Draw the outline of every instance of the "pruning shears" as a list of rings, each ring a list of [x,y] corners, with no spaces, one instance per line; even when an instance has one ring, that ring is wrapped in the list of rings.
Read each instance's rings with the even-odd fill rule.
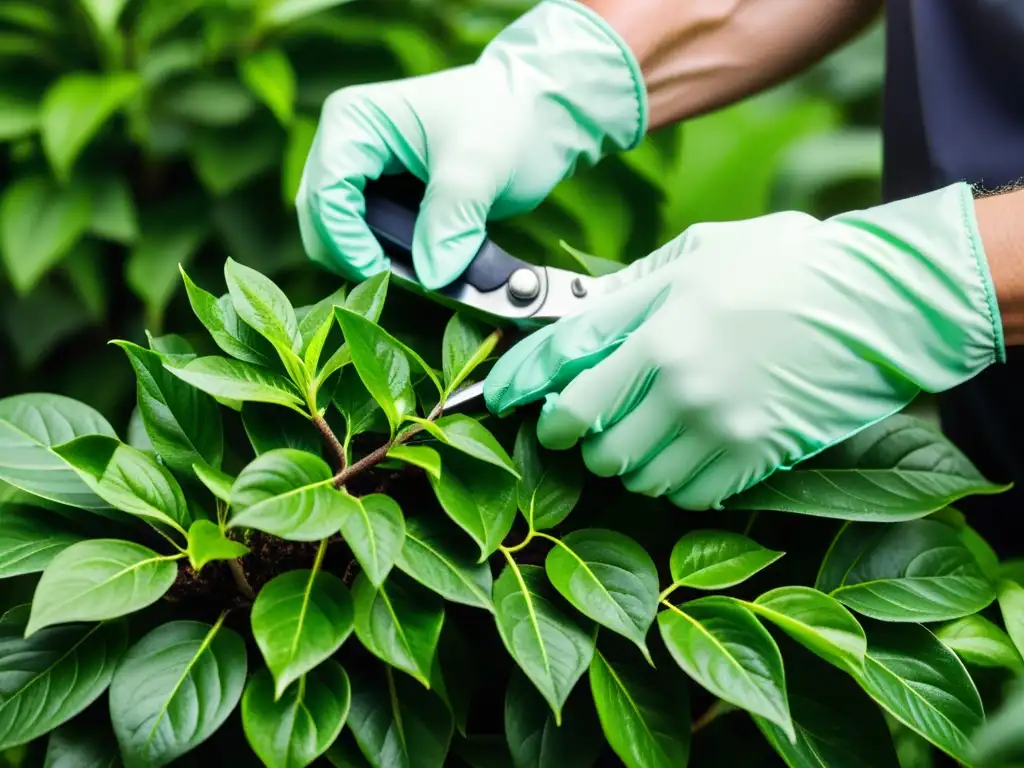
[[[451,284],[438,291],[427,290],[417,279],[412,262],[412,246],[417,207],[405,202],[397,195],[367,188],[364,220],[390,258],[392,277],[405,288],[455,310],[478,316],[490,324],[511,328],[512,332],[528,332],[580,311],[600,292],[599,284],[593,277],[554,267],[530,264],[508,253],[490,239],[486,239],[462,275]],[[478,382],[460,390],[449,397],[444,412],[479,407],[483,402],[483,382]]]

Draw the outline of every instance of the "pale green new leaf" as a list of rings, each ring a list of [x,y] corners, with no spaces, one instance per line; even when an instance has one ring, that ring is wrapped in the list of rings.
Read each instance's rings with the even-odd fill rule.
[[[272,344],[298,352],[303,346],[294,309],[284,292],[268,278],[256,270],[228,258],[224,270],[226,282],[235,310],[242,321],[269,340]]]
[[[239,65],[241,79],[257,98],[266,105],[283,126],[292,121],[296,91],[296,77],[295,72],[286,54],[279,48],[264,48],[242,59]]]
[[[223,351],[239,360],[261,366],[270,366],[275,358],[274,349],[263,337],[241,320],[235,310],[231,296],[227,293],[218,298],[194,284],[182,268],[181,273],[192,309],[202,324],[207,328],[218,347]]]
[[[670,560],[671,573],[675,585],[704,590],[715,590],[728,588],[744,581],[781,558],[785,553],[768,549],[741,534],[719,530],[698,530],[685,534],[673,547]]]
[[[433,449],[428,446],[408,445],[397,445],[389,449],[387,453],[388,458],[399,460],[403,462],[423,469],[436,479],[440,478],[442,470],[440,455]]]
[[[302,400],[297,390],[291,382],[271,370],[238,360],[217,356],[195,358],[182,367],[173,367],[165,362],[165,367],[177,377],[212,396],[245,402],[252,401],[283,405],[302,412]]]
[[[234,480],[231,476],[220,470],[204,465],[194,464],[192,469],[196,476],[211,493],[218,499],[230,505],[230,490]]]
[[[1024,587],[1017,583],[1008,579],[1001,579],[998,583],[998,603],[1005,627],[1018,652],[1024,655]]]
[[[228,538],[215,523],[207,520],[198,520],[191,525],[188,531],[187,544],[187,552],[191,565],[198,574],[206,563],[216,560],[232,560],[243,557],[250,552],[248,547],[240,542]]]
[[[495,332],[488,335],[486,329],[477,321],[458,313],[447,322],[442,341],[442,364],[446,393],[454,392],[492,353],[500,338],[500,332]]]
[[[1018,674],[1024,674],[1024,660],[1005,631],[981,615],[971,615],[948,623],[935,629],[935,636],[948,648],[956,653],[966,664],[982,667],[1002,667]]]

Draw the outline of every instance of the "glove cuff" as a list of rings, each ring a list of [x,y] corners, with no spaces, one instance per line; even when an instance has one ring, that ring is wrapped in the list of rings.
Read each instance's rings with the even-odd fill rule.
[[[584,140],[579,152],[593,163],[612,151],[627,151],[637,146],[646,135],[648,124],[647,93],[639,63],[625,41],[600,15],[576,0],[544,0],[500,32],[485,48],[477,61],[515,61],[518,67],[525,65],[533,76],[531,85],[569,111]]]

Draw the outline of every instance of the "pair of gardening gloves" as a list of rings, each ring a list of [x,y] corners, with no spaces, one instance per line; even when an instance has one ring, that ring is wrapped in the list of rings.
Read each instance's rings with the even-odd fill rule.
[[[607,287],[584,311],[529,335],[499,359],[484,383],[487,406],[498,414],[544,397],[537,433],[542,446],[564,450],[581,441],[584,462],[597,476],[621,476],[627,489],[695,510],[721,508],[723,500],[899,411],[921,391],[936,392],[954,387],[1005,356],[1001,324],[968,185],[958,183],[921,196],[821,220],[799,212],[776,213],[744,221],[696,224],[646,257],[600,281]],[[486,222],[533,210],[575,167],[636,146],[646,133],[646,93],[639,66],[624,42],[598,15],[574,0],[544,0],[500,33],[473,64],[425,76],[343,89],[328,97],[296,197],[302,237],[310,258],[356,281],[388,268],[388,261],[362,218],[364,182],[384,174],[409,171],[428,184],[415,229],[413,255],[418,277],[428,289],[442,288],[461,274],[485,238]]]

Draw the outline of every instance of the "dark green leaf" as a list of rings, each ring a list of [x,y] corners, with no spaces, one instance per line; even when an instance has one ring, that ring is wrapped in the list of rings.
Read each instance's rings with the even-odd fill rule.
[[[270,365],[274,359],[274,350],[268,342],[240,319],[236,312],[230,295],[226,294],[218,298],[194,284],[182,268],[181,273],[192,308],[197,317],[207,329],[220,349],[240,360],[257,365]]]
[[[562,709],[573,687],[589,666],[595,648],[596,626],[576,615],[567,615],[555,604],[556,594],[547,582],[542,567],[526,565],[518,566],[509,564],[495,583],[493,594],[498,630],[506,649],[547,701],[555,716],[556,724],[560,724]]]
[[[491,433],[476,420],[461,414],[455,414],[437,419],[435,423],[444,434],[448,445],[475,458],[506,470],[518,479],[520,474],[512,460]]]
[[[747,510],[775,510],[850,520],[877,522],[895,522],[919,518],[944,507],[967,495],[1000,493],[1008,488],[987,481],[970,462],[941,432],[938,427],[923,419],[903,414],[897,414],[843,442],[789,471],[776,473],[763,482],[725,502],[726,509]]]
[[[179,84],[167,89],[160,99],[160,106],[172,115],[202,126],[236,126],[254,113],[258,105],[245,88],[233,78],[211,78],[183,78]]]
[[[552,584],[573,606],[598,623],[622,635],[635,643],[650,662],[650,657],[645,637],[657,613],[659,590],[657,569],[653,561],[641,545],[628,537],[610,530],[584,529],[567,534],[547,555],[545,567]]]
[[[995,599],[994,589],[975,559],[951,527],[932,520],[919,520],[882,526],[865,523],[849,523],[841,530],[823,563],[818,586],[858,613],[885,621],[924,622],[954,619],[980,611]]]
[[[90,231],[100,237],[124,244],[132,244],[139,236],[139,227],[132,192],[125,179],[115,175],[104,175],[92,180],[91,195],[91,212]]]
[[[162,556],[148,548],[131,542],[112,539],[93,539],[74,544],[55,557],[43,572],[34,594],[29,621],[25,631],[26,638],[49,626],[80,621],[103,621],[133,613],[153,604],[163,596],[176,580],[178,569],[173,556]]]
[[[407,673],[429,688],[438,642],[444,620],[444,608],[441,600],[406,577],[396,573],[378,589],[360,572],[352,586],[352,594],[355,606],[355,631],[361,643],[372,653],[395,668]]]
[[[466,736],[472,694],[476,679],[477,670],[474,661],[474,651],[455,623],[449,621],[443,628],[431,672],[430,687],[444,702],[453,715],[455,728],[462,736]]]
[[[531,526],[537,530],[552,528],[562,522],[574,508],[581,495],[584,475],[582,462],[576,452],[557,452],[544,450],[536,439],[536,421],[525,421],[519,428],[514,447],[514,460],[521,478],[517,488],[518,506]]]
[[[486,562],[478,563],[466,546],[446,529],[442,521],[423,515],[407,520],[404,544],[396,562],[398,568],[447,600],[493,611],[491,596],[493,581],[490,567]]]
[[[782,557],[785,553],[768,549],[745,536],[734,532],[717,530],[697,530],[686,534],[673,547],[670,564],[673,581],[679,586],[705,590],[715,590],[728,588],[744,581]]]
[[[24,99],[5,92],[0,98],[0,142],[6,142],[22,138],[31,134],[37,130],[39,122],[38,107],[32,100]]]
[[[346,295],[346,289],[344,285],[330,295],[321,300],[299,316],[299,310],[296,311],[299,318],[299,331],[302,342],[302,351],[307,370],[312,374],[317,370],[324,346],[335,324],[334,310],[335,306],[343,306]]]
[[[247,324],[275,345],[297,352],[302,348],[302,342],[298,329],[298,322],[292,305],[282,290],[267,277],[253,269],[228,258],[225,264],[225,278],[236,313]]]
[[[192,468],[197,477],[216,498],[228,504],[230,503],[230,490],[234,480],[231,476],[218,469],[214,469],[208,466],[196,464]]]
[[[42,510],[3,504],[0,500],[0,578],[8,578],[19,575],[40,572],[63,550],[82,539],[81,535],[62,528],[58,519]]]
[[[110,730],[98,728],[92,723],[76,719],[64,724],[50,733],[43,768],[117,768],[121,764],[116,742]]]
[[[126,626],[119,621],[88,625],[77,624],[47,628],[27,639],[23,637],[29,611],[25,606],[11,610],[0,619],[0,751],[27,742],[47,733],[85,709],[106,690],[127,643]]]
[[[16,395],[0,399],[0,479],[30,494],[73,507],[100,510],[109,505],[96,495],[67,463],[50,448],[69,442],[77,437],[94,434],[113,438],[117,435],[104,417],[89,406],[62,395],[38,393]]]
[[[301,413],[302,400],[296,388],[286,379],[268,369],[238,360],[217,356],[195,358],[180,368],[166,365],[167,369],[180,379],[205,392],[216,397],[246,402],[251,401],[275,404],[290,407]]]
[[[710,596],[661,611],[657,618],[664,643],[675,660],[689,676],[710,692],[725,701],[779,725],[790,740],[795,737],[788,704],[782,658],[775,642],[750,611],[737,602],[721,596]]]
[[[261,589],[253,606],[251,618],[254,637],[274,679],[274,699],[280,698],[290,684],[332,656],[350,635],[353,628],[353,601],[344,584],[338,577],[322,571],[292,570],[275,577]]]
[[[562,722],[557,724],[553,713],[529,679],[519,671],[513,671],[505,700],[504,719],[506,736],[514,765],[518,768],[588,768],[594,764],[603,747],[602,740],[597,737],[599,725],[586,684],[578,685],[567,701],[562,714]]]
[[[291,410],[283,410],[275,405],[264,403],[248,402],[243,405],[241,413],[244,427],[250,442],[257,455],[281,448],[291,448],[320,456],[322,442],[319,434],[309,419]]]
[[[275,768],[304,768],[325,752],[338,737],[347,717],[351,701],[351,693],[348,678],[343,668],[335,661],[329,660],[305,675],[280,698],[275,697],[274,684],[268,671],[262,670],[251,678],[246,688],[242,702],[242,720],[248,742],[265,765]]]
[[[935,632],[936,637],[948,648],[958,654],[966,664],[982,667],[1002,667],[1019,674],[1024,674],[1024,661],[1005,631],[981,615],[972,615],[954,621],[937,628]]]
[[[239,635],[218,623],[213,626],[191,621],[175,621],[158,627],[147,634],[130,649],[117,669],[110,687],[110,708],[112,721],[126,768],[161,768],[206,740],[221,726],[237,705],[242,694],[247,668],[245,643]]]
[[[228,539],[216,524],[207,520],[198,520],[192,524],[188,532],[188,556],[194,570],[198,573],[206,563],[216,560],[231,560],[242,557],[249,553],[249,548],[240,542]]]
[[[359,563],[365,576],[375,587],[379,587],[387,577],[403,547],[405,532],[405,524],[401,509],[394,500],[383,494],[376,493],[357,498],[342,491],[335,493],[344,497],[344,503],[340,505],[336,522],[343,536]]]
[[[288,58],[282,50],[275,48],[266,48],[258,51],[242,59],[239,66],[241,79],[257,98],[265,104],[283,125],[290,123],[293,116],[296,87],[296,75]]]
[[[346,369],[342,371],[335,389],[333,402],[345,420],[346,442],[356,435],[372,431],[387,434],[390,428],[386,416],[353,369]]]

